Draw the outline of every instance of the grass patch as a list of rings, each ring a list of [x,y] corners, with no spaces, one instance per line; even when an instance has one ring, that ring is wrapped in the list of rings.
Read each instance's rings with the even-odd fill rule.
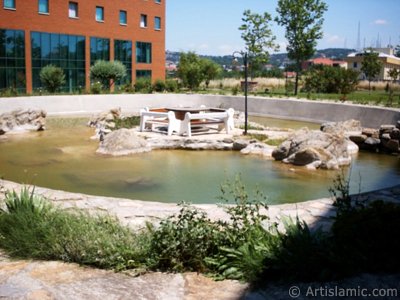
[[[48,260],[52,259],[94,266],[100,268],[109,268],[119,270],[128,268],[141,267],[146,256],[146,239],[139,234],[132,233],[128,228],[121,226],[114,217],[97,215],[93,216],[83,211],[66,211],[56,207],[49,202],[25,188],[19,193],[9,191],[6,195],[6,208],[0,212],[0,247],[13,257],[41,259]]]
[[[114,119],[115,125],[114,131],[122,128],[129,128],[127,129],[133,128],[140,125],[140,116],[133,116],[129,117],[119,118],[115,120]]]
[[[255,139],[261,142],[263,142],[267,140],[268,140],[268,135],[259,133],[248,133],[247,136],[250,139]]]
[[[286,139],[268,139],[264,142],[267,144],[271,146],[278,146],[282,144]]]

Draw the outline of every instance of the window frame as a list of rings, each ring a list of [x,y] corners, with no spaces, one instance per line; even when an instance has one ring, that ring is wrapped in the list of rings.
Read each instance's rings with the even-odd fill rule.
[[[128,15],[126,10],[120,10],[119,13],[119,24],[125,26],[128,24]],[[125,20],[123,23],[121,17],[123,14],[125,18]]]
[[[18,0],[3,0],[3,8],[9,10],[16,10],[16,1]],[[8,6],[6,5],[8,1],[12,1],[13,6]]]
[[[48,15],[50,14],[49,1],[50,0],[38,0],[38,12],[39,14]],[[44,1],[46,2],[42,4],[45,4],[46,8],[47,11],[41,11],[41,7],[42,1]]]
[[[140,28],[147,28],[148,26],[148,16],[145,14],[141,14],[140,17]]]
[[[79,17],[79,5],[78,3],[73,1],[69,1],[68,4],[68,17],[72,19],[78,19]],[[71,11],[75,12],[75,16],[73,16],[71,15]],[[71,5],[73,5],[75,10],[71,10]]]
[[[155,0],[156,5],[157,4],[161,4],[161,0]]]
[[[160,31],[162,30],[161,21],[161,17],[155,16],[154,19],[154,28],[156,31]],[[158,20],[158,24],[157,23]],[[158,25],[158,27],[156,26]]]
[[[105,20],[105,11],[103,6],[96,6],[95,15],[95,20],[98,22],[103,23]],[[98,19],[98,11],[100,11],[101,9],[101,19]]]

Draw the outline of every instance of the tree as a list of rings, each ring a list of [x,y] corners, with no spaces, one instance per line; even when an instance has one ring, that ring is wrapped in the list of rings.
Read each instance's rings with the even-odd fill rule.
[[[219,65],[208,59],[201,59],[202,71],[206,86],[208,88],[210,81],[214,79],[221,73],[221,69],[219,66]]]
[[[65,75],[62,69],[53,65],[46,65],[46,66],[42,68],[39,75],[41,81],[45,88],[48,92],[53,93],[57,91],[61,86],[65,84]]]
[[[327,5],[321,0],[278,0],[278,4],[277,11],[279,15],[275,20],[280,25],[285,27],[285,36],[288,42],[287,50],[289,59],[294,60],[296,67],[295,94],[297,96],[298,88],[299,74],[301,70],[301,66],[302,62],[312,57],[316,50],[317,40],[322,38],[323,13],[327,10]]]
[[[361,70],[365,75],[369,82],[369,92],[371,89],[371,81],[380,73],[382,66],[382,64],[379,59],[379,53],[375,52],[373,52],[371,48],[369,49],[364,51],[363,55],[363,59],[362,63]]]
[[[392,80],[392,84],[396,82],[395,81],[400,77],[400,69],[393,68],[388,71],[388,75]],[[390,84],[389,95],[389,105],[392,106],[393,100],[393,89],[392,85],[391,86]]]
[[[98,60],[90,69],[91,78],[99,81],[108,89],[117,81],[121,79],[126,76],[126,67],[119,61],[110,61]]]
[[[306,78],[304,89],[309,93],[313,92],[322,93],[338,93],[342,94],[341,100],[345,100],[348,94],[354,91],[358,82],[358,78],[359,74],[357,71],[349,69],[349,70],[342,68],[329,66],[317,65],[308,70]]]
[[[178,66],[178,77],[181,79],[184,86],[192,90],[196,89],[200,86],[201,82],[205,80],[206,85],[208,88],[209,81],[217,77],[221,70],[219,66],[215,63],[209,59],[201,58],[193,52],[189,52],[187,53],[181,53],[180,60]]]
[[[269,54],[268,50],[271,49],[275,51],[279,50],[279,46],[275,42],[276,38],[273,34],[269,24],[272,19],[270,14],[266,12],[262,15],[261,14],[253,13],[249,10],[244,10],[242,21],[245,22],[238,28],[242,32],[241,37],[244,41],[246,46],[246,51],[248,54],[250,62],[249,67],[251,77],[253,77],[255,70],[259,69],[264,64],[268,63],[269,59]]]

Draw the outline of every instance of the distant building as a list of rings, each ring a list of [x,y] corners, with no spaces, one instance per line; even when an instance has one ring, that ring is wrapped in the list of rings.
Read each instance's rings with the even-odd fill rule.
[[[66,84],[62,90],[69,91],[80,89],[90,89],[90,68],[96,60],[119,60],[126,66],[128,75],[126,81],[120,83],[131,82],[140,77],[149,77],[153,79],[165,79],[165,0],[117,0],[113,1],[97,0],[2,0],[0,6],[0,89],[14,88],[21,92],[31,93],[34,89],[40,89],[42,85],[39,76],[41,69],[48,64],[56,65],[62,68],[66,77]]]
[[[378,58],[382,63],[382,68],[379,74],[376,79],[380,81],[387,80],[392,80],[387,73],[392,69],[396,69],[400,70],[400,58],[395,56],[394,55],[394,48],[374,48],[371,50],[379,54]],[[362,63],[364,58],[364,52],[356,52],[348,55],[349,56],[345,59],[348,64],[348,68],[351,69],[356,70],[360,72],[360,79],[366,79],[366,75],[361,72]]]
[[[323,65],[337,67],[347,68],[347,62],[345,61],[341,61],[333,60],[329,58],[321,57],[322,58],[317,58],[308,60],[303,62],[302,65],[302,70],[306,70],[315,65]]]

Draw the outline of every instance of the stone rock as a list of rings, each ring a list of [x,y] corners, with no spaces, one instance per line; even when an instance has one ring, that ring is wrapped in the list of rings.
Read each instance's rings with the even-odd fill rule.
[[[87,124],[90,128],[91,127],[95,128],[95,135],[90,139],[96,139],[102,141],[105,135],[111,132],[115,127],[115,122],[116,120],[121,118],[122,117],[121,108],[113,108],[108,111],[100,113],[100,114],[92,116],[92,117]]]
[[[235,140],[233,144],[233,150],[239,151],[245,148],[249,145],[249,141],[247,140],[241,139],[237,139],[239,140]]]
[[[348,165],[351,161],[350,151],[352,153],[357,152],[358,148],[354,143],[350,141],[342,134],[332,134],[319,131],[311,131],[303,129],[296,132],[280,145],[277,149],[273,151],[272,156],[277,160],[283,160],[283,162],[301,166],[309,166],[312,170],[313,168],[336,169],[342,165]]]
[[[364,128],[362,131],[362,135],[366,135],[368,137],[373,137],[378,138],[379,136],[379,130],[371,128]]]
[[[0,135],[7,133],[21,132],[28,131],[38,131],[45,130],[45,120],[47,113],[43,110],[33,110],[30,109],[26,110],[16,110],[8,113],[0,114]]]
[[[400,120],[398,120],[396,126],[396,128],[400,129]]]
[[[395,125],[381,125],[379,131],[380,134],[389,133],[393,131],[396,127]]]
[[[272,156],[273,151],[275,148],[275,147],[259,142],[255,143],[252,143],[250,144],[245,148],[240,151],[242,153],[240,154],[251,155],[260,155],[264,157],[271,158]]]
[[[349,139],[355,143],[358,144],[364,143],[367,138],[367,135],[362,134],[360,135],[353,135],[349,136]]]
[[[382,140],[386,140],[386,141],[391,139],[391,137],[389,133],[384,133],[386,134],[382,134],[380,138]]]
[[[400,140],[400,129],[396,128],[392,130],[389,135],[390,135],[390,138],[393,139]]]
[[[380,139],[371,137],[368,137],[365,141],[364,143],[367,145],[372,146],[379,146],[380,142],[381,143]]]
[[[106,154],[115,156],[119,156],[147,152],[151,151],[151,148],[146,141],[146,140],[136,135],[135,130],[123,129],[118,130],[114,131],[105,136],[98,149],[96,153],[102,154]]]
[[[384,147],[393,152],[399,152],[399,141],[394,139],[389,140],[387,143],[385,143]]]
[[[326,133],[337,133],[354,132],[358,132],[362,130],[361,123],[360,121],[351,119],[346,121],[340,122],[331,122],[323,123],[321,126],[320,130]]]

